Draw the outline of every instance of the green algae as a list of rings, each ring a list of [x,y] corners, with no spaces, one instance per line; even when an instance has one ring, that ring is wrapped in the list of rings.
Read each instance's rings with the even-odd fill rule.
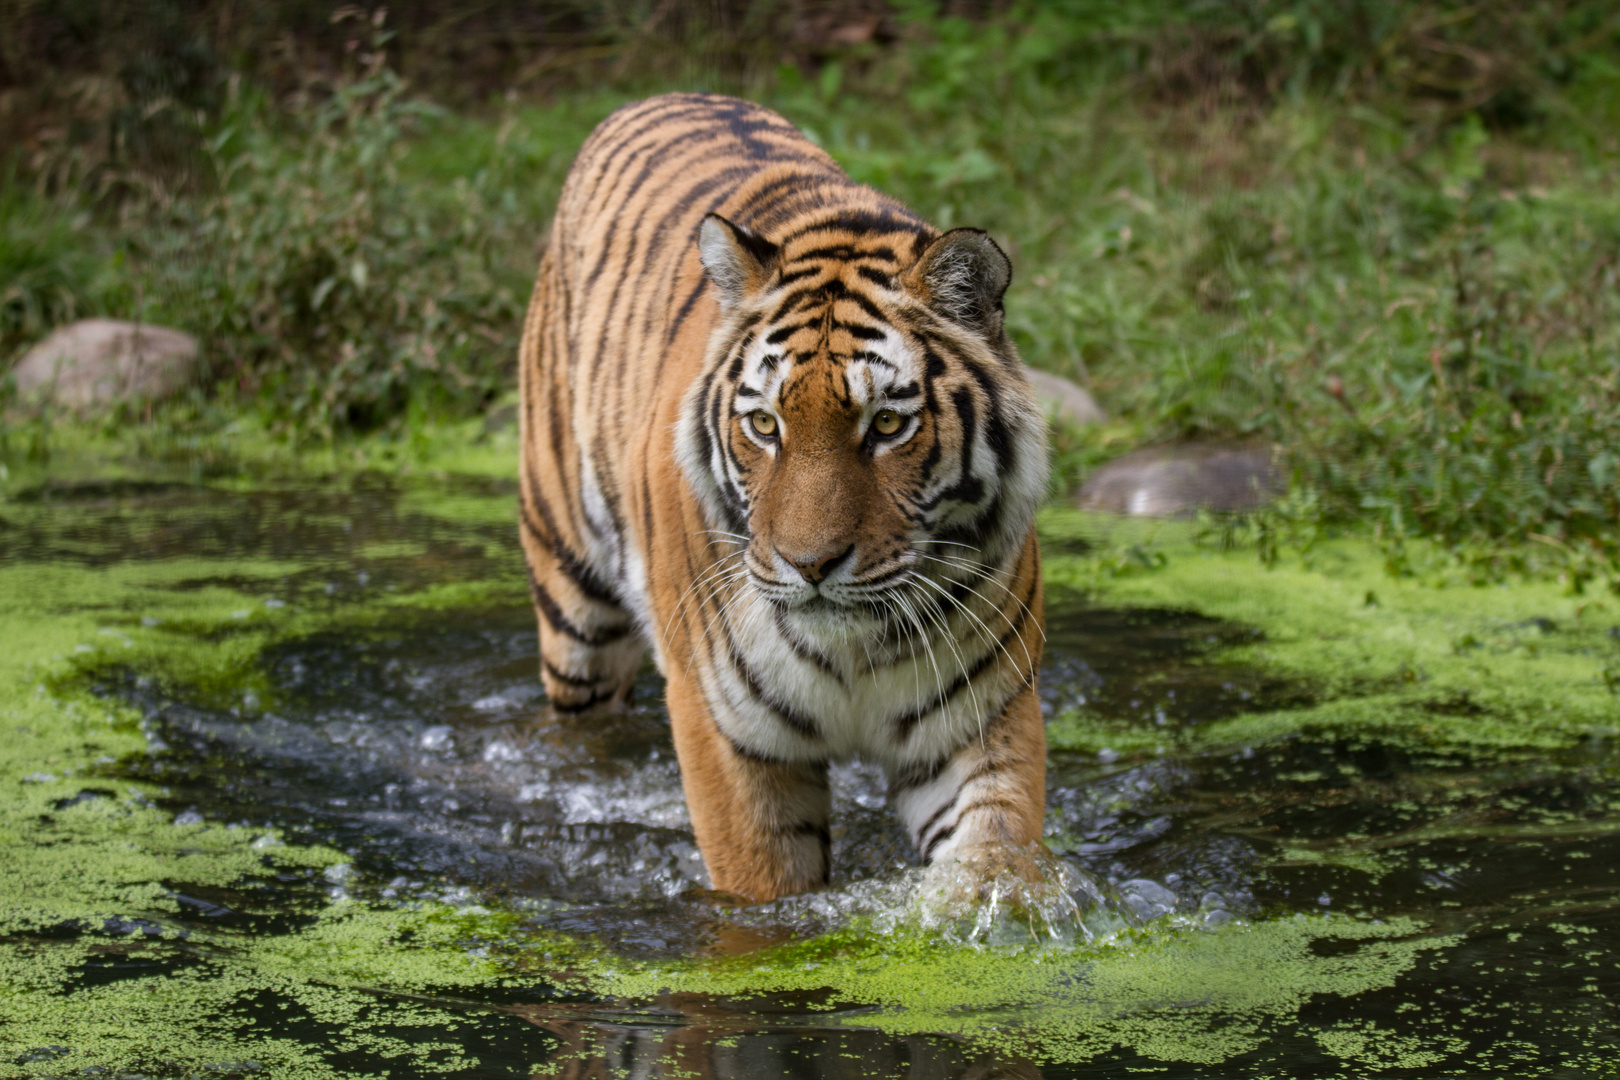
[[[1192,525],[1126,525],[1073,511],[1048,510],[1040,528],[1054,550],[1044,562],[1049,587],[1076,589],[1101,604],[1186,609],[1259,629],[1262,640],[1228,647],[1211,658],[1247,664],[1315,687],[1319,703],[1306,707],[1253,712],[1174,733],[1173,741],[1194,749],[1270,743],[1303,733],[1332,738],[1378,738],[1430,749],[1465,752],[1545,751],[1566,748],[1584,737],[1620,732],[1620,701],[1605,674],[1620,656],[1613,630],[1620,622],[1620,598],[1571,595],[1556,581],[1523,580],[1476,587],[1441,572],[1422,577],[1391,578],[1382,557],[1363,539],[1320,541],[1307,556],[1284,556],[1264,567],[1252,551],[1198,543]],[[1173,740],[1080,711],[1059,718],[1049,733],[1054,747],[1142,751]],[[1087,553],[1064,553],[1077,539],[1091,542]],[[1140,558],[1121,557],[1120,551],[1152,552]]]
[[[465,1020],[459,1013],[430,1005],[333,988],[310,976],[288,979],[236,963],[183,970],[159,978],[131,979],[108,985],[75,988],[69,996],[44,993],[13,995],[0,1001],[6,1023],[3,1044],[23,1053],[10,1069],[0,1066],[0,1076],[57,1076],[64,1071],[154,1069],[170,1074],[268,1071],[271,1076],[316,1080],[356,1075],[356,1070],[333,1066],[331,1058],[358,1053],[381,1067],[414,1066],[428,1074],[476,1065],[460,1040],[432,1038]],[[328,1036],[318,1041],[274,1031],[247,1009],[263,1014],[290,1010],[299,1022]],[[0,949],[0,973],[40,963]],[[401,1038],[413,1028],[427,1031],[427,1038]],[[53,1046],[71,1051],[60,1056],[38,1053]]]
[[[58,1075],[62,1069],[161,1067],[166,1070],[250,1064],[287,1076],[348,1076],[330,1060],[347,1052],[433,1070],[466,1065],[460,1042],[398,1038],[399,1029],[452,1027],[465,1017],[430,1006],[378,1000],[365,986],[403,990],[488,984],[498,976],[492,962],[470,954],[466,940],[510,938],[513,917],[477,919],[448,907],[378,912],[354,903],[327,903],[321,871],[347,862],[343,852],[285,841],[273,830],[240,828],[177,817],[154,804],[164,793],[151,784],[106,778],[109,766],[144,754],[146,743],[132,709],[89,692],[92,679],[123,669],[188,687],[202,698],[230,702],[271,691],[257,662],[267,644],[345,623],[357,634],[417,607],[457,604],[510,591],[490,583],[451,582],[413,594],[382,594],[335,609],[266,604],[258,588],[306,568],[300,560],[184,559],[93,564],[0,563],[0,829],[0,1075]],[[284,896],[269,909],[302,925],[278,935],[202,930],[183,915],[183,892],[234,889],[250,915],[256,884],[273,881]],[[265,995],[289,1003],[309,1022],[343,1030],[346,1038],[321,1049],[296,1036],[266,1036],[244,1003]],[[161,959],[174,968],[157,977],[125,978],[108,985],[82,985],[86,962],[113,954]],[[56,505],[48,513],[94,517],[99,509]],[[39,510],[11,505],[12,522]],[[191,584],[228,579],[236,586]]]
[[[0,564],[0,891],[0,1076],[54,1076],[84,1068],[188,1070],[256,1067],[277,1076],[335,1077],[392,1068],[430,1074],[475,1067],[465,996],[551,985],[632,1011],[647,1002],[726,1001],[747,1034],[752,999],[787,994],[820,1023],[906,1035],[938,1032],[1048,1062],[1084,1063],[1125,1051],[1153,1061],[1215,1066],[1255,1053],[1282,1031],[1296,1031],[1351,1072],[1463,1069],[1486,1059],[1424,1018],[1306,1020],[1309,1005],[1385,991],[1460,939],[1427,931],[1420,920],[1271,916],[1209,932],[1159,925],[1092,949],[970,949],[913,933],[854,927],[744,957],[651,963],[616,958],[594,938],[533,929],[520,908],[475,909],[441,904],[386,906],[332,896],[327,874],[352,856],[264,829],[177,823],[157,785],[109,777],[146,748],[134,710],[91,690],[119,671],[186,688],[190,700],[227,707],[276,704],[261,658],[272,646],[316,634],[368,635],[441,611],[523,603],[522,574],[509,547],[471,575],[446,565],[442,581],[331,599],[297,594],[286,582],[342,563],[333,555]],[[1075,712],[1053,723],[1053,747],[1146,752],[1258,744],[1301,734],[1396,739],[1427,748],[1501,756],[1567,745],[1614,722],[1614,700],[1601,678],[1614,611],[1536,584],[1483,589],[1385,577],[1370,550],[1345,540],[1266,570],[1249,553],[1207,549],[1167,528],[1133,540],[1122,557],[1055,546],[1046,563],[1050,582],[1111,604],[1186,608],[1258,627],[1265,637],[1217,654],[1319,686],[1320,704],[1228,718],[1175,732]],[[405,487],[400,501],[465,533],[469,551],[490,543],[476,528],[511,521],[511,493]],[[185,891],[232,890],[236,909],[282,919],[274,928],[207,927],[185,917]],[[1330,864],[1374,876],[1388,868],[1383,855],[1350,842],[1329,848],[1283,845],[1276,862]],[[111,956],[162,970],[98,984],[85,973]],[[1096,536],[1066,514],[1043,519],[1048,536]],[[372,552],[384,558],[417,558],[423,549],[408,544]],[[44,510],[9,503],[4,514],[17,524]],[[57,503],[52,515],[99,513]]]
[[[632,998],[696,993],[727,997],[831,990],[820,1008],[859,1012],[834,1016],[834,1022],[872,1027],[897,1035],[942,1032],[1051,1062],[1082,1063],[1123,1048],[1159,1061],[1216,1064],[1260,1047],[1276,1023],[1292,1021],[1307,1002],[1321,995],[1349,997],[1392,985],[1425,951],[1455,944],[1453,938],[1427,935],[1410,919],[1371,924],[1346,918],[1296,916],[1210,932],[1161,930],[1134,933],[1102,947],[1084,950],[953,947],[933,937],[850,933],[739,958],[680,967],[651,967],[596,978],[602,991]],[[1341,946],[1327,959],[1318,949],[1325,941]]]
[[[152,422],[91,423],[64,418],[55,419],[43,448],[25,457],[13,455],[0,466],[0,498],[90,482],[206,483],[222,489],[252,490],[268,482],[292,480],[304,486],[323,478],[356,476],[371,471],[395,477],[515,479],[518,441],[516,424],[490,432],[481,418],[424,423],[401,437],[378,436],[334,441],[294,442],[252,413],[242,413],[226,424],[190,430],[177,416]]]

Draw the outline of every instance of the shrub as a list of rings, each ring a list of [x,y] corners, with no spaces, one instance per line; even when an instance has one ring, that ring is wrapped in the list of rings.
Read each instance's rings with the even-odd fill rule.
[[[405,99],[402,81],[386,65],[379,39],[363,70],[321,95],[305,94],[277,128],[262,101],[242,106],[217,139],[220,192],[191,206],[184,275],[193,292],[196,324],[217,350],[219,361],[243,391],[259,397],[277,418],[303,433],[328,437],[345,428],[367,429],[398,421],[409,406],[466,410],[496,394],[511,370],[526,291],[511,265],[513,254],[530,250],[492,211],[489,174],[460,177],[442,188],[408,181],[399,162],[413,127],[437,114],[429,106]]]
[[[57,203],[38,195],[13,177],[0,177],[0,372],[6,369],[8,360],[55,326],[74,319],[128,309],[134,299],[121,254],[96,237],[92,215],[82,207]]]

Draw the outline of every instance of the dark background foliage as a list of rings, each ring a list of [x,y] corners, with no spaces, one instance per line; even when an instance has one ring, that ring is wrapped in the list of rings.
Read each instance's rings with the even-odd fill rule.
[[[1138,444],[1187,436],[1273,440],[1295,467],[1294,497],[1261,527],[1303,545],[1324,526],[1371,523],[1397,572],[1413,572],[1410,539],[1432,539],[1484,581],[1514,571],[1561,572],[1573,589],[1616,575],[1620,426],[1620,194],[1620,9],[1605,0],[1464,3],[1459,0],[1066,0],[937,4],[896,0],[503,2],[403,0],[385,8],[228,0],[0,0],[0,364],[58,323],[95,313],[167,321],[201,336],[215,377],[207,392],[164,422],[206,428],[248,413],[293,439],[335,439],[477,412],[509,396],[520,316],[552,203],[578,141],[617,103],[657,90],[699,88],[751,95],[787,113],[860,178],[906,199],[939,225],[982,224],[1004,239],[1017,264],[1009,322],[1029,362],[1087,383],[1118,421],[1054,436],[1060,488],[1102,459]]]

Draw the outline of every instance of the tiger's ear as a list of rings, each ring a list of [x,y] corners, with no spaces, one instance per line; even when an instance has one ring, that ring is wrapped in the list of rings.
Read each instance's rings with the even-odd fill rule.
[[[779,247],[754,231],[711,212],[703,219],[699,232],[699,249],[702,265],[720,292],[722,310],[728,310],[736,306],[748,295],[762,288],[773,269],[780,253]]]
[[[945,233],[936,239],[901,277],[902,284],[935,310],[956,322],[993,338],[999,335],[1003,315],[1002,300],[1011,278],[1011,263],[997,244],[982,229],[958,228]]]

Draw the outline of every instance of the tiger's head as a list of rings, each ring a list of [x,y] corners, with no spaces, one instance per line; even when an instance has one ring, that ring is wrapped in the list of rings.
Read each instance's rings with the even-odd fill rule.
[[[794,233],[781,244],[711,213],[698,234],[701,262],[718,295],[721,316],[710,345],[704,373],[685,399],[676,440],[680,463],[717,533],[739,544],[747,581],[808,632],[840,634],[869,630],[910,593],[927,595],[930,581],[962,581],[965,566],[998,567],[1023,544],[1048,477],[1045,421],[1003,324],[1002,300],[1012,271],[1003,251],[982,230],[958,229],[939,235],[921,227],[875,232],[830,225]]]

